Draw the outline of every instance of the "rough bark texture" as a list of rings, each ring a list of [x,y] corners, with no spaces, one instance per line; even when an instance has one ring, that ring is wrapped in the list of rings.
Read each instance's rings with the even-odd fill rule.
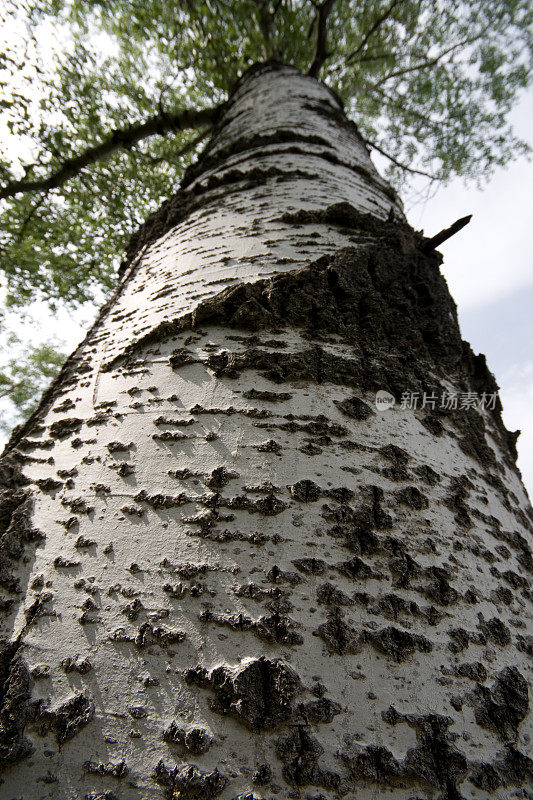
[[[355,127],[346,120],[338,101],[324,86],[290,68],[269,65],[253,69],[237,86],[202,158],[188,173],[179,193],[148,221],[131,243],[118,291],[27,425],[14,435],[0,465],[0,576],[4,642],[0,650],[0,761],[3,798],[245,799],[252,798],[531,798],[529,683],[530,631],[531,509],[515,465],[515,441],[496,411],[376,411],[375,391],[495,391],[484,361],[461,340],[453,301],[440,274],[438,253],[424,253],[424,239],[409,228],[394,193],[376,173]]]

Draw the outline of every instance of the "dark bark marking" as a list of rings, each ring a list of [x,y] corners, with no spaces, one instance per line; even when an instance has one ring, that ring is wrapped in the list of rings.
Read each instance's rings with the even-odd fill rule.
[[[34,750],[33,744],[24,736],[26,724],[34,718],[35,710],[31,704],[31,683],[30,674],[20,652],[20,645],[18,641],[11,643],[1,640],[0,645],[0,771],[29,756]]]
[[[300,679],[295,671],[279,659],[271,660],[265,657],[261,657],[234,668],[224,666],[218,667],[210,672],[200,666],[185,671],[184,678],[187,683],[211,690],[215,696],[210,705],[213,710],[222,715],[230,714],[251,730],[257,732],[271,729],[283,722],[289,721],[294,713],[293,704],[297,696],[303,689]]]
[[[363,422],[375,414],[374,413],[370,406],[359,398],[354,396],[341,401],[334,401],[334,403],[341,412],[345,415]]]
[[[533,760],[518,750],[512,745],[508,745],[492,763],[475,762],[472,766],[472,770],[469,780],[478,788],[490,793],[495,791],[501,786],[515,785],[519,787],[524,787],[533,783]]]
[[[33,499],[30,491],[27,487],[29,481],[22,473],[14,460],[9,457],[4,457],[0,462],[0,585],[9,592],[17,594],[20,590],[20,580],[13,574],[15,564],[22,556],[27,544],[42,542],[45,538],[43,533],[31,525],[31,517],[33,510]]]
[[[111,777],[122,779],[128,774],[129,770],[124,759],[117,763],[108,762],[108,763],[89,761],[84,762],[83,769],[89,774]]]
[[[80,729],[88,724],[94,718],[95,708],[92,698],[87,695],[82,693],[74,695],[55,709],[42,709],[39,715],[38,720],[44,733],[53,728],[58,743],[62,744],[77,735]]]
[[[149,621],[141,625],[135,637],[135,644],[139,649],[153,645],[158,645],[164,648],[172,644],[177,644],[183,642],[186,637],[185,632],[168,628],[164,626],[153,626]]]
[[[474,692],[469,695],[469,702],[473,707],[476,721],[480,726],[492,731],[505,742],[514,743],[517,738],[519,725],[527,715],[529,707],[528,687],[527,682],[516,667],[506,667],[498,673],[492,687],[486,687],[479,684]]]
[[[415,510],[423,510],[429,508],[429,502],[426,496],[415,486],[408,486],[396,492],[397,499],[402,503]]]
[[[386,723],[392,725],[405,722],[416,730],[417,746],[408,750],[403,760],[399,761],[384,747],[371,744],[365,746],[357,745],[359,752],[354,756],[343,754],[342,758],[353,778],[362,778],[380,784],[390,786],[398,785],[398,781],[413,780],[441,790],[440,800],[462,800],[458,786],[465,778],[468,769],[467,758],[452,744],[457,735],[448,733],[447,729],[453,722],[452,718],[434,714],[420,715],[399,713],[392,706],[381,715]]]
[[[328,620],[317,628],[313,633],[323,639],[326,644],[327,649],[331,652],[339,655],[356,654],[361,651],[363,638],[358,632],[343,620],[343,611],[339,608],[335,606],[328,615]]]
[[[396,628],[393,625],[378,631],[364,631],[363,638],[378,650],[397,662],[403,662],[415,652],[427,653],[432,651],[433,645],[426,637]]]
[[[67,418],[55,421],[50,425],[49,430],[50,434],[53,439],[59,439],[61,440],[70,436],[74,433],[78,433],[83,425],[83,420],[78,418]]]
[[[303,637],[293,629],[299,626],[292,619],[276,610],[270,616],[263,616],[256,620],[241,613],[229,614],[219,614],[207,609],[199,615],[199,619],[204,622],[210,622],[222,626],[226,626],[236,631],[249,631],[255,634],[258,638],[271,643],[277,643],[289,645],[303,645]]]
[[[297,726],[287,736],[278,738],[276,745],[276,755],[284,765],[282,771],[283,777],[289,785],[300,787],[309,785],[322,786],[332,789],[336,788],[340,782],[340,776],[334,772],[326,771],[319,767],[318,760],[324,752],[324,748],[315,737],[311,736],[305,727]]]
[[[302,502],[310,502],[318,500],[322,493],[321,488],[314,482],[308,479],[304,479],[297,482],[289,487],[290,492],[292,497]]]
[[[153,772],[153,778],[156,783],[166,788],[168,800],[173,800],[177,797],[184,800],[211,800],[219,796],[229,782],[228,778],[216,769],[211,772],[204,772],[194,765],[176,766],[172,768],[166,767],[161,759]]]
[[[214,743],[213,737],[203,728],[192,728],[188,729],[180,728],[176,721],[172,721],[171,725],[163,732],[163,740],[169,743],[178,744],[194,755],[201,755],[207,752]]]

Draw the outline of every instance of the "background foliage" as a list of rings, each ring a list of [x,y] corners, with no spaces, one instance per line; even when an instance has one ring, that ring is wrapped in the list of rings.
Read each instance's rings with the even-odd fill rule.
[[[27,347],[24,358],[12,354],[14,350],[20,349],[21,342],[15,334],[11,333],[6,338],[6,347],[3,353],[4,368],[0,375],[0,401],[8,396],[22,419],[27,418],[37,405],[40,395],[50,381],[55,375],[65,359],[65,355],[52,344],[46,343],[37,346]],[[10,416],[0,419],[0,430],[6,433],[11,429]]]

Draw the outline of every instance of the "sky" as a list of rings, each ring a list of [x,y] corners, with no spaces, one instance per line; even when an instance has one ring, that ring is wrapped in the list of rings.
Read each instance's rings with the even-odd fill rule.
[[[470,225],[439,247],[444,256],[442,270],[457,305],[462,334],[476,352],[484,353],[500,387],[504,420],[510,430],[520,429],[522,433],[518,440],[519,464],[529,495],[533,498],[533,258],[532,213],[533,162],[521,157],[504,169],[498,169],[483,190],[466,184],[458,178],[421,201],[419,191],[404,195],[406,213],[411,224],[431,236],[467,214],[473,215]],[[71,352],[82,338],[95,313],[91,306],[73,313],[61,310],[54,318],[43,304],[32,309],[35,322],[33,328],[13,321],[13,328],[23,340],[37,344],[54,338],[65,343],[65,352]],[[511,116],[517,135],[533,143],[530,131],[533,118],[533,92],[526,94]],[[376,165],[382,173],[387,162],[380,156],[373,156]],[[417,189],[423,190],[427,183],[422,180]],[[0,432],[0,447],[6,441]]]
[[[465,215],[474,214],[468,226],[438,248],[445,255],[442,270],[457,306],[462,335],[472,346],[475,352],[484,353],[500,387],[504,422],[509,430],[522,430],[518,442],[518,464],[531,499],[533,499],[533,191],[533,161],[521,157],[505,169],[498,169],[483,191],[468,187],[456,179],[426,202],[411,206],[406,197],[406,209],[409,220],[414,227],[431,236]],[[533,92],[528,92],[511,116],[516,134],[531,142],[531,124],[533,120]]]

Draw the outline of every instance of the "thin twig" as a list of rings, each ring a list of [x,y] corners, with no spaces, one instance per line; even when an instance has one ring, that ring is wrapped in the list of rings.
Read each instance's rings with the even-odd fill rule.
[[[122,129],[115,130],[109,137],[99,144],[88,148],[79,155],[66,159],[58,169],[46,178],[29,181],[22,180],[9,182],[0,191],[0,199],[5,199],[21,193],[36,191],[49,191],[62,185],[91,164],[106,158],[116,151],[128,149],[140,141],[154,135],[163,136],[173,131],[199,128],[212,123],[221,106],[199,110],[187,109],[174,113],[161,112],[142,123],[137,123]]]
[[[405,0],[393,0],[380,17],[377,18],[371,27],[366,33],[357,48],[350,53],[345,59],[345,63],[348,64],[363,50],[371,37],[379,28],[391,15],[395,8]]]
[[[47,195],[45,192],[39,199],[36,203],[34,203],[29,212],[23,221],[17,234],[16,241],[19,242],[21,241],[24,235],[26,229],[29,223],[36,212],[46,199]]]
[[[364,139],[365,144],[379,152],[382,155],[388,159],[397,166],[402,169],[413,174],[417,174],[428,178],[433,181],[437,180],[436,176],[430,174],[424,171],[413,168],[399,161],[373,142],[367,139]]]
[[[23,380],[15,382],[8,378],[9,382],[2,385],[0,385],[0,398],[4,398],[13,392],[18,388],[23,385]]]
[[[395,56],[389,52],[388,53],[370,54],[364,54],[355,59],[357,63],[369,62],[383,60],[392,58]]]
[[[436,65],[442,58],[461,47],[471,44],[481,38],[485,33],[488,27],[487,25],[480,33],[475,36],[467,38],[447,48],[436,56],[432,58],[409,67],[393,71],[373,85],[377,88],[387,81],[393,78],[400,77],[411,72],[432,67]]]
[[[190,140],[179,150],[175,153],[171,154],[173,160],[178,159],[186,155],[208,135],[210,128],[206,128],[198,134],[199,135]],[[139,150],[136,150],[137,154],[146,160],[155,165],[166,161],[170,163],[167,156],[154,157]]]
[[[440,120],[432,120],[432,119],[413,108],[409,108],[407,113],[417,118],[434,129],[440,129],[441,131],[449,124],[449,120],[444,119]],[[369,91],[376,91],[376,92],[395,107],[405,113],[407,110],[405,103],[402,103],[402,95],[400,95],[396,98],[386,92],[377,86],[373,85],[369,85]]]
[[[316,30],[315,49],[313,59],[310,67],[308,71],[309,76],[317,78],[324,63],[330,54],[327,52],[327,22],[336,0],[324,0],[321,4],[316,7]]]

